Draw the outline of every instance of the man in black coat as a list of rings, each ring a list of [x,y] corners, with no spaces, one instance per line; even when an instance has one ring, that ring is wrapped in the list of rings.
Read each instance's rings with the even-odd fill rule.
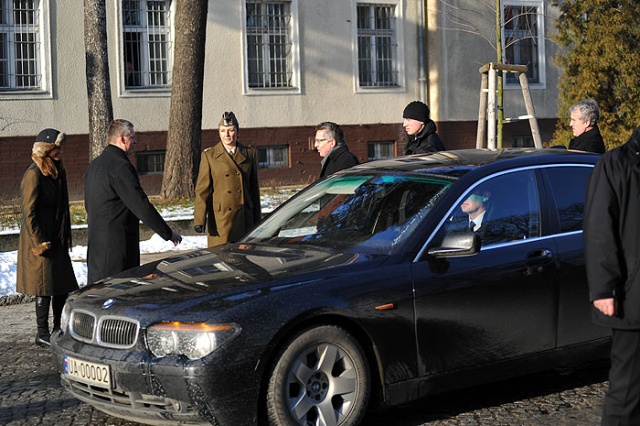
[[[406,106],[403,112],[403,127],[407,133],[409,139],[404,151],[404,155],[431,153],[445,150],[445,146],[437,133],[436,123],[430,119],[430,111],[427,105],[419,101],[413,101]]]
[[[170,240],[176,245],[182,241],[181,235],[169,227],[148,199],[140,184],[137,172],[126,155],[131,153],[136,142],[133,124],[126,120],[118,119],[111,122],[108,132],[108,140],[109,144],[99,156],[91,162],[86,172],[84,193],[88,222],[88,250],[87,254],[88,274],[88,283],[92,283],[140,264],[139,233],[139,219],[165,240]]]
[[[320,178],[327,176],[340,170],[348,168],[359,164],[357,157],[349,151],[344,139],[344,133],[340,126],[332,122],[324,122],[317,125],[314,145],[322,158],[322,166],[320,174]]]
[[[578,102],[572,105],[569,110],[570,116],[570,124],[574,137],[569,144],[569,149],[591,152],[602,154],[606,151],[604,143],[597,124],[600,115],[598,106],[596,101],[592,99],[586,99]]]
[[[604,154],[597,164],[589,179],[584,210],[584,233],[585,255],[590,299],[594,304],[593,317],[594,322],[612,329],[611,364],[609,374],[609,388],[606,394],[602,425],[640,425],[640,353],[640,244],[640,196],[640,127],[635,130],[627,143]]]

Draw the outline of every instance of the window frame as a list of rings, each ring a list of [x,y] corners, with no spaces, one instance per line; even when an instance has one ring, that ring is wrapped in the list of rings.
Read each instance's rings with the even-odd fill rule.
[[[38,62],[40,80],[40,84],[39,88],[33,89],[21,89],[16,87],[4,88],[0,90],[0,100],[7,100],[44,99],[53,99],[53,94],[52,73],[51,50],[51,27],[50,23],[51,17],[48,0],[34,0],[36,5],[33,9],[38,11],[37,28],[38,26],[36,41],[40,46],[39,50],[36,55]],[[14,10],[12,5],[11,10]]]
[[[405,85],[404,34],[404,0],[352,0],[351,9],[352,7],[352,33],[353,77],[354,91],[357,93],[385,93],[404,92],[406,89]],[[395,41],[396,47],[395,51],[394,66],[397,77],[396,85],[384,86],[364,86],[360,85],[359,73],[358,20],[358,14],[357,9],[359,5],[373,5],[394,6],[395,28]]]
[[[290,153],[289,144],[280,144],[278,145],[262,145],[257,147],[258,155],[259,169],[269,169],[286,168],[290,167],[291,158]],[[270,161],[275,149],[284,150],[286,154],[286,161],[282,164]],[[267,156],[267,162],[260,162],[260,151],[266,152]]]
[[[299,37],[299,13],[298,0],[261,0],[262,3],[289,3],[290,20],[288,37],[291,44],[290,58],[287,62],[291,69],[291,87],[250,87],[249,76],[249,53],[247,21],[247,0],[242,0],[241,4],[242,28],[242,38],[243,54],[242,59],[243,95],[253,95],[264,96],[290,94],[301,94],[300,42]]]
[[[396,145],[395,141],[391,140],[377,140],[373,141],[367,141],[367,161],[371,161],[375,160],[393,158],[396,154]],[[369,148],[372,147],[376,153],[381,146],[390,146],[392,152],[390,156],[386,157],[381,157],[377,156],[371,157],[369,155]]]
[[[533,82],[529,80],[529,87],[532,89],[546,89],[546,75],[545,36],[545,4],[544,0],[503,0],[501,12],[501,31],[503,58],[506,60],[506,56],[507,46],[506,47],[505,11],[506,7],[533,7],[537,8],[536,19],[537,33],[536,37],[538,42],[537,62],[538,68],[538,82]],[[517,76],[513,82],[508,81],[508,73],[505,73],[504,88],[509,89],[520,89],[520,85]]]
[[[153,175],[164,175],[164,166],[166,158],[166,150],[154,150],[150,151],[135,151],[136,168],[138,175],[142,176]],[[146,165],[147,170],[142,170],[141,163],[140,159],[144,158],[148,159],[157,155],[162,155],[162,162],[156,164],[161,164],[161,169],[163,170],[157,171],[155,170],[151,171],[148,166],[149,164],[147,160]]]
[[[172,85],[172,77],[174,56],[175,34],[175,14],[176,0],[161,0],[169,3],[168,14],[168,34],[169,36],[167,53],[167,69],[170,75],[168,84],[155,87],[153,86],[144,86],[126,87],[126,66],[127,62],[125,56],[126,55],[123,15],[123,0],[117,0],[115,8],[117,27],[118,52],[117,56],[119,97],[167,97],[171,95]],[[148,44],[143,50],[147,52],[147,56],[141,60],[149,61],[148,50],[148,46],[149,40],[144,42]],[[140,0],[146,4],[149,0]],[[149,34],[147,28],[143,34]]]

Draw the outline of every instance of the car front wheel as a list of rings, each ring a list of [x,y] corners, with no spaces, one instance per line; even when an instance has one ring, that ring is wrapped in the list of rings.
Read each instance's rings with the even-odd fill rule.
[[[351,426],[359,424],[366,411],[370,390],[370,380],[368,364],[361,346],[355,338],[344,329],[334,326],[319,326],[301,332],[284,344],[276,359],[275,365],[271,372],[266,403],[269,422],[271,425],[334,426]]]

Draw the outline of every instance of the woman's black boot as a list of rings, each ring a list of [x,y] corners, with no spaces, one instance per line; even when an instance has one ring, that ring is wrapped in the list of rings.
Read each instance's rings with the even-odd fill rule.
[[[58,329],[60,329],[61,317],[68,294],[69,293],[61,295],[54,295],[52,298],[53,322],[53,328],[52,332],[54,332]]]
[[[36,345],[41,346],[50,346],[50,336],[48,322],[50,304],[51,300],[51,296],[37,296],[35,301],[36,309],[37,334],[35,340]]]

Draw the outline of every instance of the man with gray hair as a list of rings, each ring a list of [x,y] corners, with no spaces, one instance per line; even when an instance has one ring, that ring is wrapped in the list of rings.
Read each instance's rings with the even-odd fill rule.
[[[88,222],[88,247],[87,251],[88,283],[92,283],[136,266],[140,266],[139,225],[140,220],[166,241],[171,241],[175,246],[182,241],[181,234],[171,229],[149,200],[141,186],[137,172],[127,156],[133,152],[136,141],[134,125],[129,120],[117,119],[111,122],[107,132],[108,144],[100,155],[91,162],[85,174],[84,196]]]
[[[597,103],[594,99],[587,99],[578,102],[572,105],[569,110],[570,116],[570,126],[572,129],[574,137],[570,142],[569,149],[587,151],[602,154],[606,151],[604,143],[597,124],[600,116],[599,109]]]
[[[327,176],[340,170],[354,166],[359,164],[357,157],[349,151],[344,139],[344,132],[338,124],[331,122],[322,122],[316,126],[316,133],[314,143],[316,149],[323,158],[321,162],[322,166],[320,174],[320,178]]]

